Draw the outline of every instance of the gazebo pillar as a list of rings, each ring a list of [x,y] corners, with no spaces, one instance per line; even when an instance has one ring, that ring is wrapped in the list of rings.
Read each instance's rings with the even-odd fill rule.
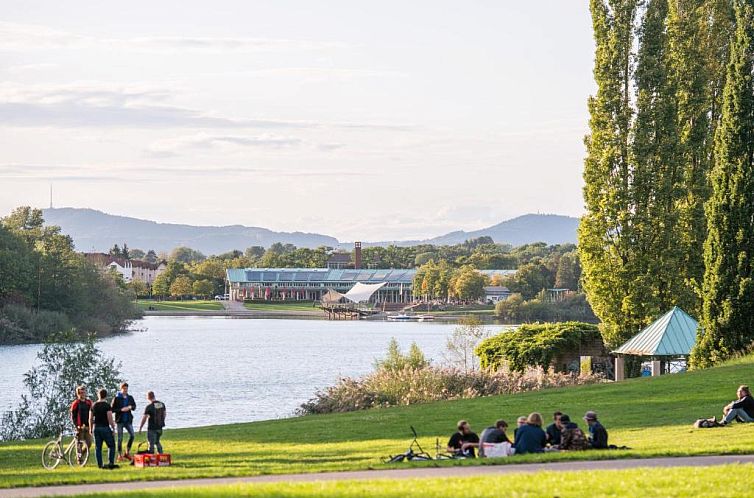
[[[651,376],[659,376],[662,374],[661,361],[657,360],[653,360],[651,363]]]
[[[621,356],[617,356],[615,359],[615,382],[622,381],[625,379],[625,359]]]

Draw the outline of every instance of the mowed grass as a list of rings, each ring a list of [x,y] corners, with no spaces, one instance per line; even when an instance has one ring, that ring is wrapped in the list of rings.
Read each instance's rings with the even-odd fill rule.
[[[411,438],[409,425],[415,426],[425,449],[434,452],[436,439],[444,446],[458,419],[468,419],[477,432],[498,418],[505,418],[513,425],[516,417],[537,410],[547,416],[557,409],[569,414],[583,427],[580,417],[588,409],[595,409],[610,432],[610,442],[630,449],[515,456],[507,459],[445,462],[441,465],[506,464],[569,460],[754,453],[754,424],[738,424],[716,429],[692,429],[695,418],[715,415],[733,396],[740,383],[754,384],[754,357],[747,357],[710,370],[596,385],[547,390],[516,395],[472,399],[374,410],[191,429],[166,430],[163,438],[166,451],[173,455],[174,466],[160,469],[137,469],[129,467],[110,472],[99,471],[92,463],[85,469],[62,468],[48,472],[41,467],[40,454],[44,441],[11,442],[0,444],[0,487],[142,479],[168,479],[390,468],[381,461],[385,456],[405,451]],[[187,406],[170,409],[205,410],[210,421],[212,407]],[[399,467],[439,464],[430,462],[392,465]]]
[[[312,302],[303,302],[291,301],[289,302],[279,301],[273,302],[260,302],[244,303],[244,307],[249,310],[258,311],[301,311],[320,312],[319,308],[315,307]]]
[[[175,301],[166,301],[140,300],[136,304],[143,310],[149,310],[150,305],[155,311],[215,311],[224,309],[221,302],[213,300],[197,300]]]
[[[495,498],[501,496],[532,497],[551,496],[566,497],[633,497],[637,496],[656,497],[716,497],[747,496],[754,485],[754,464],[742,464],[713,467],[643,468],[624,470],[565,472],[539,472],[534,479],[531,474],[458,478],[321,482],[303,483],[249,484],[180,488],[82,495],[89,497],[107,497],[120,496],[130,498],[155,496],[204,498],[244,496],[258,498],[317,498],[326,496],[336,498],[360,498],[364,497],[403,498],[413,496],[425,498],[456,497]]]

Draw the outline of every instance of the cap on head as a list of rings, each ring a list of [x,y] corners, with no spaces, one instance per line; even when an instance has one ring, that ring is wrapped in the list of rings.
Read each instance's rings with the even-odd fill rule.
[[[570,417],[566,414],[561,414],[560,417],[560,422],[564,424],[566,423],[570,423]]]
[[[597,413],[593,411],[587,411],[583,418],[587,421],[596,421],[597,419]]]

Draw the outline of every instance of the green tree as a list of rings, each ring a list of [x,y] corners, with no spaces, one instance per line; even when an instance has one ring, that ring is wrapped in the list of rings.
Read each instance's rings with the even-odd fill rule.
[[[375,369],[387,371],[400,371],[406,369],[410,369],[414,370],[424,368],[428,366],[429,362],[425,357],[423,353],[416,343],[412,343],[408,354],[403,353],[397,340],[393,337],[389,342],[385,358],[375,361]]]
[[[487,282],[486,277],[469,265],[465,265],[456,271],[453,275],[450,284],[452,294],[459,299],[469,301],[479,299],[484,296],[484,287]]]
[[[122,252],[118,244],[114,244],[114,245],[109,251],[109,255],[113,257],[122,257]]]
[[[149,249],[144,257],[144,260],[150,263],[155,263],[158,261],[158,257],[155,251],[151,249]]]
[[[192,286],[192,290],[193,294],[197,296],[210,297],[214,290],[214,285],[209,280],[203,279],[205,280],[197,280],[193,282]]]
[[[0,440],[28,439],[56,436],[59,430],[70,427],[68,409],[75,394],[75,388],[80,385],[88,386],[90,395],[95,389],[104,388],[113,394],[122,380],[119,373],[120,366],[113,358],[107,357],[98,348],[94,334],[80,342],[72,331],[54,336],[37,355],[39,363],[24,375],[23,383],[28,393],[21,396],[21,401],[16,409],[3,414],[0,430]]]
[[[170,294],[170,283],[169,276],[166,272],[162,272],[155,278],[152,284],[152,292],[153,296],[157,296],[163,298]]]
[[[718,362],[742,350],[754,340],[754,84],[753,80],[754,48],[754,1],[736,1],[736,24],[735,37],[731,45],[723,102],[722,117],[715,139],[715,165],[711,174],[712,196],[707,206],[708,235],[705,244],[705,268],[703,295],[703,330],[700,334],[691,358],[693,367],[705,367]]]
[[[445,358],[448,364],[465,372],[476,371],[479,367],[479,360],[474,353],[474,351],[478,344],[489,335],[485,328],[477,317],[473,316],[466,316],[459,319],[459,324],[454,330],[452,334],[446,341],[446,349]]]
[[[143,281],[138,279],[134,279],[128,283],[128,288],[134,293],[134,297],[143,297],[148,296],[149,292],[149,286]]]
[[[180,275],[174,279],[169,288],[170,295],[173,297],[182,297],[192,295],[193,291],[193,284],[191,278],[185,275]]]
[[[184,264],[188,264],[198,262],[204,260],[205,256],[200,252],[191,248],[182,246],[174,249],[171,252],[168,260]]]

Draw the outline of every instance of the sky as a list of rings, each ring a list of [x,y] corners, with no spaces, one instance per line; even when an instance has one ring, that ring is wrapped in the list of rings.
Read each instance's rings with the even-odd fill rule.
[[[242,224],[279,230],[326,233],[343,241],[417,239],[461,229],[479,229],[525,213],[553,213],[577,216],[582,212],[583,139],[588,124],[587,97],[595,91],[592,76],[593,46],[587,0],[334,1],[253,0],[88,2],[3,1],[0,36],[0,215],[21,204],[47,208],[51,184],[55,207],[89,207],[110,213],[160,221],[204,225]]]

